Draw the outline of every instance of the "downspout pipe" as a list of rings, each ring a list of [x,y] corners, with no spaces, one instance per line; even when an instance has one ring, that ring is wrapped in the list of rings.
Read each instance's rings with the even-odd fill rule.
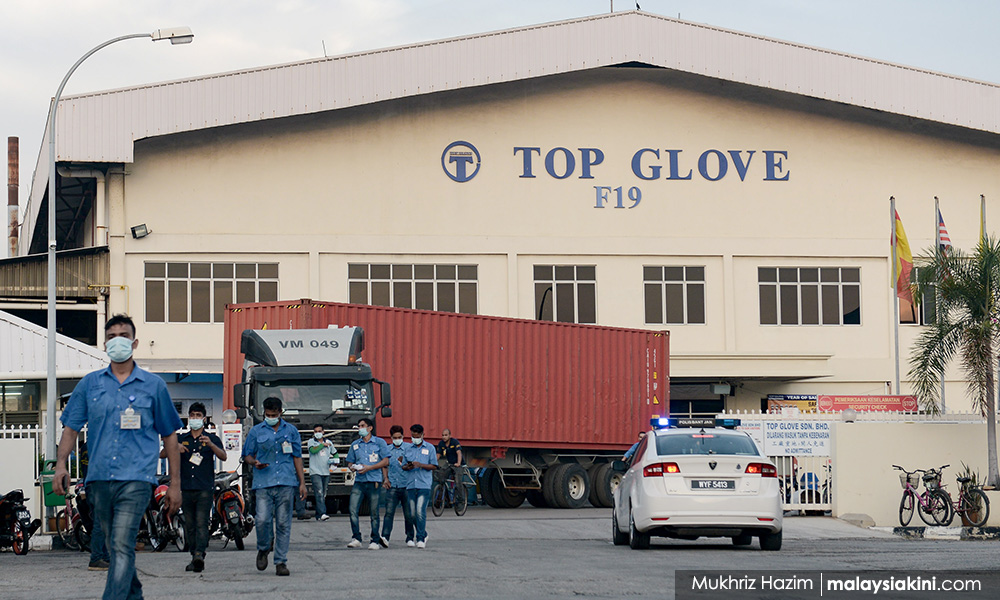
[[[106,186],[106,176],[103,171],[96,169],[75,169],[64,167],[60,167],[56,170],[61,177],[84,178],[96,178],[96,188],[94,213],[93,246],[108,246],[108,241]]]

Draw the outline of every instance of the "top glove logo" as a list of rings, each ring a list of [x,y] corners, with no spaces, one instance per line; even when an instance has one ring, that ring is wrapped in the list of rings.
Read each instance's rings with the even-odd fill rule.
[[[447,176],[454,181],[461,183],[469,181],[478,174],[481,164],[480,152],[471,144],[463,141],[457,141],[448,145],[443,152],[441,159],[442,168]]]

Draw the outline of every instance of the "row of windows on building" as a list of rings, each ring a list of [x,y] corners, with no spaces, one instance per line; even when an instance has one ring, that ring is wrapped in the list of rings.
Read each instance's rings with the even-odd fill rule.
[[[225,304],[278,300],[278,263],[203,263],[148,262],[144,264],[145,283],[145,322],[223,323]],[[758,267],[759,322],[763,325],[861,325],[860,267]],[[478,266],[466,264],[389,264],[355,263],[347,265],[350,303],[478,314]],[[697,325],[706,323],[706,283],[704,266],[651,265],[643,267],[644,323],[654,325]],[[533,265],[535,319],[590,324],[597,323],[597,267],[593,265]],[[912,311],[903,310],[901,322],[925,321]]]

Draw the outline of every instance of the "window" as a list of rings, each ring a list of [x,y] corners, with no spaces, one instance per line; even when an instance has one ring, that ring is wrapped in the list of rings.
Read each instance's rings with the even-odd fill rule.
[[[643,271],[645,307],[645,324],[705,324],[705,279],[703,266],[644,266]]]
[[[36,424],[39,422],[40,408],[40,386],[38,382],[11,381],[0,383],[0,426]]]
[[[725,433],[715,433],[693,432],[689,434],[675,433],[656,437],[657,451],[658,456],[687,455],[729,455],[760,456],[755,444],[748,436]]]
[[[596,324],[596,265],[535,265],[533,269],[535,292],[535,317],[540,320],[592,324]]]
[[[924,325],[934,324],[936,320],[936,305],[935,290],[933,285],[929,285],[924,289],[919,308],[907,300],[899,298],[899,322],[902,324],[916,324],[919,315],[919,324]],[[919,267],[914,267],[914,278],[919,277]]]
[[[472,314],[478,314],[478,265],[439,264],[348,264],[349,290],[350,303]]]
[[[765,325],[860,325],[860,268],[818,267],[759,267],[758,271],[760,324]]]
[[[225,263],[145,262],[144,266],[145,290],[145,322],[161,322],[220,323],[224,321],[225,305],[234,302],[248,302],[273,301],[278,299],[278,263]]]

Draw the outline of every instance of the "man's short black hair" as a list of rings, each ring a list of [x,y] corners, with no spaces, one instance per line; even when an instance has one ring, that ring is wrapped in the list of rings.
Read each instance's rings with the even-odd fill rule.
[[[314,432],[316,429],[320,429],[323,430],[324,428],[325,427],[321,424],[316,424],[314,427]]]
[[[420,424],[413,424],[410,428],[411,433],[415,433],[422,434],[424,433],[424,427]]]
[[[126,325],[130,327],[132,331],[132,337],[135,338],[136,334],[136,330],[135,325],[131,317],[125,314],[115,314],[105,323],[104,331],[107,332],[112,327],[116,325]]]
[[[402,434],[404,430],[399,424],[391,426],[390,431],[390,436],[391,436],[396,433],[398,433]]]
[[[189,416],[191,413],[198,412],[203,415],[207,416],[207,412],[206,408],[204,404],[200,402],[195,402],[190,405],[188,412]]]
[[[265,411],[272,410],[276,410],[280,411],[282,408],[282,402],[280,398],[272,396],[267,398],[263,401],[263,407]]]
[[[358,424],[359,426],[363,424],[364,424],[368,427],[373,427],[374,425],[373,421],[369,418],[367,417],[363,417],[358,420]]]

